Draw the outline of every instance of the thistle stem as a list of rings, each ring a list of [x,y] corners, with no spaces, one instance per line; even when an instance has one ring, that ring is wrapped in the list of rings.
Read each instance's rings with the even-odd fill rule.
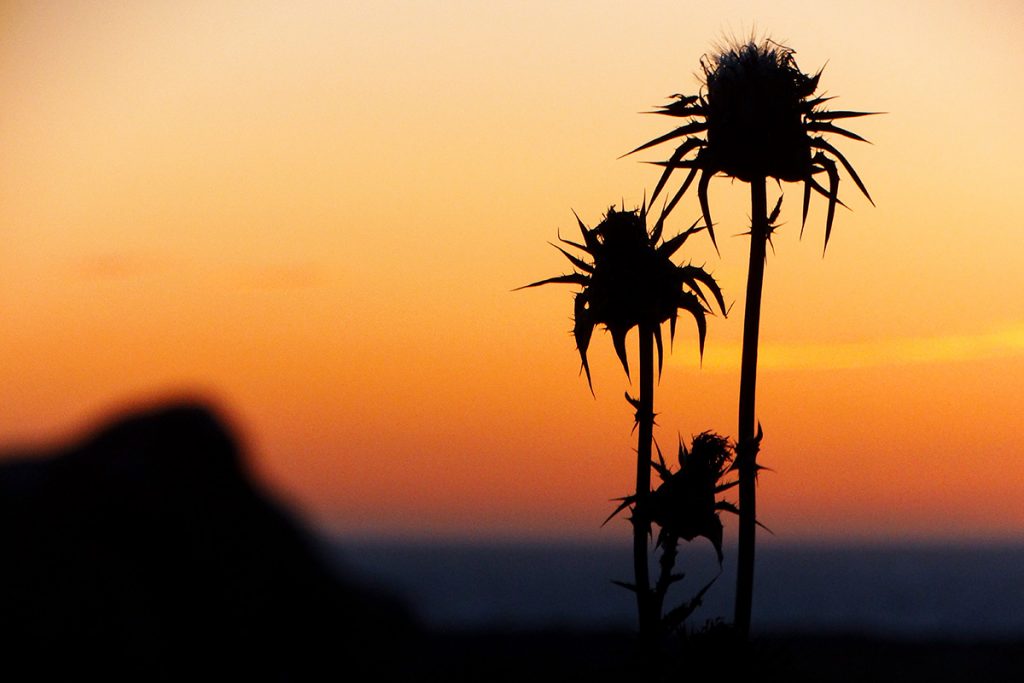
[[[635,585],[637,598],[640,640],[645,647],[653,647],[657,616],[654,611],[654,602],[650,587],[648,564],[648,538],[650,534],[650,520],[647,513],[650,494],[651,448],[653,435],[654,361],[654,326],[642,323],[639,327],[639,376],[640,386],[639,407],[637,411],[638,434],[636,488],[633,516]]]
[[[739,400],[738,436],[736,458],[739,475],[739,529],[734,624],[741,638],[747,638],[750,630],[754,572],[756,522],[756,458],[758,447],[755,435],[756,424],[755,405],[760,314],[767,240],[769,235],[765,178],[756,178],[751,181],[751,239],[745,304]]]
[[[665,597],[673,579],[673,572],[678,552],[678,537],[670,536],[666,538],[659,538],[662,542],[662,554],[659,561],[660,567],[660,572],[654,588],[654,612],[659,618],[663,614]]]

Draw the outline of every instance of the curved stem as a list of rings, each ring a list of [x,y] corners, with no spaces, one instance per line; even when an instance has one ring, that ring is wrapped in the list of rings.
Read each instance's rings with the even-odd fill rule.
[[[654,354],[653,350],[655,333],[654,326],[643,324],[639,326],[639,377],[640,385],[639,408],[637,412],[638,433],[636,487],[633,515],[635,583],[637,599],[640,637],[642,646],[653,647],[658,615],[654,614],[648,567],[648,540],[650,533],[650,520],[647,516],[648,502],[650,494],[651,448],[653,434]]]
[[[751,619],[754,570],[756,523],[756,459],[757,455],[755,401],[757,369],[759,326],[766,248],[769,231],[767,216],[766,183],[764,178],[751,180],[751,239],[745,305],[739,400],[739,418],[736,457],[739,474],[739,530],[734,623],[739,635],[744,638],[748,637]]]

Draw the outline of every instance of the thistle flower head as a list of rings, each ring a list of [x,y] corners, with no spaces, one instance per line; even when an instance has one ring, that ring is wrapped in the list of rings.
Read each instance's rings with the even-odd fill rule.
[[[767,42],[730,46],[712,57],[703,57],[701,64],[704,75],[708,155],[713,156],[720,172],[747,182],[766,176],[788,181],[802,180],[811,158],[810,137],[804,126],[804,115],[808,113],[807,98],[815,91],[819,75],[807,76],[796,66],[792,50]]]
[[[717,500],[717,494],[734,486],[736,482],[722,482],[732,463],[733,450],[727,438],[712,432],[704,432],[693,438],[690,450],[680,442],[678,454],[679,469],[673,472],[669,469],[659,451],[659,463],[652,463],[662,482],[651,494],[649,511],[650,519],[660,527],[659,545],[664,545],[672,539],[680,538],[687,541],[701,536],[712,542],[721,563],[723,528],[718,514],[720,510],[736,511],[732,504]]]
[[[732,468],[734,450],[728,439],[713,432],[707,431],[693,437],[690,450],[680,441],[678,455],[679,468],[673,472],[666,463],[659,447],[658,461],[650,463],[662,482],[651,493],[645,504],[646,511],[643,517],[659,527],[657,546],[672,550],[679,539],[690,541],[698,537],[707,538],[715,548],[718,560],[722,561],[723,528],[719,515],[720,510],[738,514],[738,508],[730,502],[717,500],[719,494],[737,485],[737,480],[725,481],[725,477]],[[636,494],[616,499],[621,502],[607,519],[605,524],[623,510],[639,504]]]
[[[699,202],[713,242],[714,238],[708,196],[709,179],[719,173],[748,183],[774,177],[777,181],[804,182],[803,219],[805,223],[812,190],[828,199],[825,240],[827,246],[839,200],[839,163],[870,202],[871,197],[852,165],[823,135],[834,134],[865,142],[863,137],[835,125],[834,120],[870,115],[867,112],[825,110],[824,106],[832,97],[815,97],[822,71],[809,76],[798,68],[792,49],[767,40],[729,45],[701,59],[704,87],[699,95],[673,95],[673,102],[659,107],[656,113],[687,119],[687,123],[634,149],[630,154],[673,140],[683,139],[669,159],[656,164],[665,168],[652,196],[652,203],[664,188],[673,171],[686,168],[687,174],[676,194],[667,202],[663,215],[668,215],[696,179]],[[827,188],[814,177],[823,172],[827,178]]]
[[[662,225],[660,221],[649,233],[646,223],[646,208],[631,211],[617,210],[612,206],[597,227],[589,228],[577,217],[583,243],[559,240],[583,252],[590,260],[578,257],[556,246],[576,268],[573,273],[546,279],[525,286],[531,287],[552,283],[578,284],[583,288],[574,299],[574,335],[588,383],[592,385],[587,353],[594,328],[603,324],[611,333],[614,347],[627,375],[629,371],[625,345],[626,334],[634,327],[644,325],[654,327],[660,372],[663,360],[662,322],[670,322],[670,339],[674,338],[676,320],[680,309],[691,314],[698,328],[700,350],[702,354],[706,332],[706,315],[711,313],[711,299],[725,315],[726,311],[721,291],[715,280],[702,268],[691,265],[677,265],[670,259],[690,235],[703,229],[695,225],[669,240],[661,241]]]

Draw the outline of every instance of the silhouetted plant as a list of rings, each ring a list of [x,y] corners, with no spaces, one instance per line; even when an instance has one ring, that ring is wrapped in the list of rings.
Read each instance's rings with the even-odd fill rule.
[[[684,574],[675,571],[679,540],[691,541],[700,536],[712,542],[720,567],[722,562],[723,527],[719,515],[719,511],[739,512],[733,503],[717,500],[719,494],[737,485],[738,480],[724,481],[733,461],[733,450],[728,439],[707,430],[694,437],[689,451],[680,440],[677,456],[679,467],[674,473],[667,465],[657,445],[658,461],[650,463],[662,482],[650,495],[640,513],[659,528],[656,545],[661,551],[659,576],[653,589],[656,614],[660,615],[660,631],[667,636],[682,627],[684,621],[701,605],[704,595],[717,579],[717,575],[687,601],[666,613],[664,609],[666,595],[671,585],[684,578]],[[641,505],[635,495],[623,498],[606,522],[627,507],[632,506],[634,517]]]
[[[641,641],[653,643],[660,617],[648,573],[648,540],[651,528],[650,488],[651,452],[654,416],[654,349],[657,348],[659,377],[664,354],[661,324],[670,323],[670,341],[674,336],[679,310],[689,313],[697,324],[699,347],[702,355],[706,333],[706,316],[711,312],[711,299],[724,315],[726,311],[721,291],[715,280],[703,268],[691,265],[677,265],[670,259],[689,237],[704,228],[695,226],[662,242],[663,221],[659,221],[648,233],[646,205],[637,211],[618,211],[612,206],[597,227],[589,228],[576,216],[584,242],[560,241],[583,252],[591,261],[578,257],[557,246],[575,268],[573,273],[545,279],[526,286],[531,287],[552,283],[573,284],[583,287],[574,298],[574,336],[591,391],[593,387],[587,354],[594,328],[604,324],[611,334],[615,350],[628,377],[629,369],[626,348],[626,334],[634,327],[639,328],[639,398],[625,397],[635,409],[638,437],[635,493],[633,497],[634,563],[635,583],[630,586],[636,593]]]
[[[722,174],[751,184],[751,240],[744,321],[736,463],[739,474],[740,521],[735,626],[744,637],[749,631],[752,596],[756,518],[756,480],[759,425],[754,417],[759,318],[766,247],[782,204],[780,196],[770,217],[767,210],[766,179],[804,183],[801,232],[806,218],[812,190],[828,199],[825,227],[825,247],[831,234],[836,206],[841,204],[838,194],[840,176],[837,163],[842,165],[862,193],[871,201],[869,193],[847,158],[821,135],[834,134],[862,141],[863,137],[835,125],[834,120],[864,116],[870,113],[824,109],[829,97],[814,97],[822,71],[812,76],[799,71],[792,49],[766,40],[727,46],[714,55],[701,60],[705,88],[696,96],[674,95],[674,101],[659,108],[658,113],[691,121],[633,150],[631,154],[674,139],[684,138],[667,161],[657,163],[665,168],[652,196],[652,203],[676,169],[688,169],[687,176],[664,208],[662,220],[671,212],[695,179],[703,217],[714,242],[707,187],[714,174]],[[828,178],[827,189],[814,177],[823,172]]]

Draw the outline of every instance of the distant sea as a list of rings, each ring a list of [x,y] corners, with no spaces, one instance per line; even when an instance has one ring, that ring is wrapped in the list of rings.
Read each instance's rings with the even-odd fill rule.
[[[862,546],[815,544],[786,545],[764,544],[758,548],[753,629],[763,632],[808,632],[922,638],[987,639],[1024,639],[1024,545],[945,546],[933,545]],[[611,583],[612,579],[631,581],[631,554],[628,546],[545,543],[366,542],[341,539],[331,546],[331,556],[346,572],[405,599],[426,625],[443,630],[562,628],[581,629],[631,628],[635,620],[633,594]],[[689,598],[718,575],[703,604],[688,623],[695,625],[731,614],[735,555],[729,551],[721,574],[710,545],[698,541],[680,546],[680,568],[687,577],[668,594],[672,605]]]

